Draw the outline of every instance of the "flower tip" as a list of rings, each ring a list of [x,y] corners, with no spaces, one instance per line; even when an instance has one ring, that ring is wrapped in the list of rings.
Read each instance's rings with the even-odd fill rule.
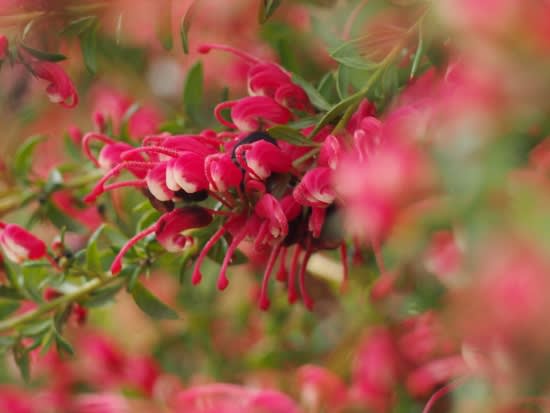
[[[271,303],[270,302],[269,298],[268,298],[265,296],[263,296],[260,300],[259,306],[261,310],[265,311],[269,309]]]
[[[208,45],[200,45],[197,49],[198,53],[203,54],[208,54],[211,50],[212,48]]]
[[[220,290],[225,290],[227,287],[229,283],[229,282],[225,274],[221,274],[219,278],[217,284],[217,288]]]
[[[118,274],[121,271],[122,267],[120,260],[116,260],[118,261],[113,262],[110,269],[111,273],[114,275]]]
[[[295,291],[291,290],[289,290],[288,297],[288,302],[291,304],[295,303],[297,301],[298,297],[297,293]]]
[[[314,303],[310,298],[304,298],[303,301],[305,306],[309,311],[313,311]]]
[[[192,280],[191,280],[193,285],[197,285],[201,282],[202,278],[202,273],[201,275],[200,271],[196,270],[197,271],[194,271],[192,276]]]

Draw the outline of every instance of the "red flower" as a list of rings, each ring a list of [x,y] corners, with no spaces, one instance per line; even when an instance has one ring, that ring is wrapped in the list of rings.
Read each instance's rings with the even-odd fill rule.
[[[39,78],[50,82],[46,90],[47,93],[51,101],[55,103],[59,103],[63,106],[69,108],[75,107],[78,103],[78,96],[73,83],[64,70],[57,64],[45,61],[35,61],[30,63],[31,70],[34,75]]]
[[[252,96],[245,97],[237,101],[232,101],[224,102],[216,106],[215,113],[217,120],[222,124],[232,129],[236,129],[246,132],[251,132],[275,125],[288,123],[292,117],[291,112],[271,98],[266,96]],[[234,122],[228,122],[221,114],[221,110],[231,108],[231,117]]]
[[[27,260],[36,260],[46,256],[46,247],[45,243],[23,228],[15,224],[7,224],[0,221],[0,246],[9,259],[17,263],[21,263]]]

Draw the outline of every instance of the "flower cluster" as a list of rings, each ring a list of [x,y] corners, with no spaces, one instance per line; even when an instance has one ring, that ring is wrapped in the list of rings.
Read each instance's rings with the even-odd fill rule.
[[[260,294],[260,307],[269,308],[268,283],[278,261],[277,279],[287,284],[289,301],[294,302],[298,298],[296,278],[303,302],[310,310],[314,304],[305,287],[306,266],[313,252],[322,249],[341,248],[343,260],[347,259],[344,238],[338,231],[325,231],[327,220],[337,219],[336,194],[331,183],[341,150],[341,140],[323,130],[302,146],[275,139],[268,133],[268,128],[289,123],[299,113],[312,112],[313,108],[304,90],[293,82],[289,73],[276,64],[262,61],[242,52],[222,45],[209,44],[199,47],[202,54],[214,49],[229,50],[251,63],[247,81],[249,96],[221,103],[215,109],[215,116],[226,129],[220,132],[205,130],[197,134],[173,135],[166,133],[146,136],[138,147],[111,138],[103,134],[89,132],[82,140],[84,152],[95,165],[106,172],[85,200],[90,203],[106,191],[123,187],[138,187],[163,214],[156,223],[135,236],[120,250],[111,267],[112,274],[120,272],[124,254],[138,241],[154,233],[158,242],[169,252],[182,251],[192,247],[198,242],[193,235],[194,230],[208,226],[213,222],[217,229],[203,245],[196,259],[192,279],[194,285],[201,281],[201,263],[215,244],[227,236],[230,240],[217,282],[219,290],[228,286],[227,268],[235,251],[243,241],[252,241],[253,251],[268,256]],[[351,121],[360,123],[359,117],[372,115],[373,106],[365,102]],[[123,171],[129,172],[135,179],[108,183]],[[103,144],[96,157],[91,148],[96,140]],[[317,159],[308,159],[308,154],[318,152]],[[311,128],[301,130],[306,136]],[[287,255],[292,255],[287,269]]]

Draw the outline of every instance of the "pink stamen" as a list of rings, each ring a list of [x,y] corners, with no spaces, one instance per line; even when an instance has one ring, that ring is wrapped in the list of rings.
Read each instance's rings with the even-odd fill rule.
[[[217,284],[218,289],[223,290],[228,286],[229,281],[226,274],[228,266],[236,249],[241,242],[246,236],[248,232],[249,228],[248,222],[239,233],[234,238],[229,246],[223,261],[220,271]]]
[[[312,250],[308,244],[305,255],[303,259],[302,264],[300,271],[299,278],[299,285],[300,291],[302,298],[304,304],[308,310],[312,311],[314,303],[310,296],[308,295],[307,290],[305,284],[305,276],[308,262],[312,254]]]
[[[218,201],[228,208],[231,209],[233,209],[234,205],[229,202],[220,195],[215,192],[211,191],[208,191],[210,196]]]
[[[288,272],[286,268],[286,259],[288,248],[284,247],[283,246],[280,256],[280,265],[276,277],[277,280],[282,282],[286,281],[288,276]]]
[[[143,180],[134,180],[132,181],[124,181],[111,184],[107,185],[103,187],[103,192],[107,192],[108,191],[125,187],[146,187],[147,185],[145,181]]]
[[[268,234],[269,230],[269,222],[265,221],[261,224],[255,239],[254,246],[255,250],[260,250],[264,241]]]
[[[156,232],[159,227],[160,220],[154,224],[137,234],[128,241],[121,249],[113,261],[111,265],[111,273],[114,275],[120,272],[122,268],[122,259],[124,256],[136,243],[150,234]]]
[[[156,145],[160,145],[166,138],[166,137],[151,135],[153,136],[148,136],[143,139],[142,141],[142,145],[145,146],[149,145],[151,143],[156,146]]]
[[[222,110],[233,107],[237,102],[231,101],[226,101],[228,102],[223,102],[217,105],[214,110],[214,114],[219,123],[231,129],[237,129],[237,126],[232,122],[227,121],[222,115],[221,112]]]
[[[90,141],[95,140],[101,141],[106,144],[113,144],[117,142],[115,140],[105,135],[93,132],[92,132],[85,135],[82,139],[82,148],[85,155],[93,162],[96,167],[99,167],[99,163],[96,157],[92,154],[90,146]]]
[[[259,64],[263,62],[261,60],[243,51],[238,49],[231,46],[220,44],[210,43],[206,43],[198,47],[197,51],[202,54],[206,54],[213,50],[219,50],[228,52],[233,54],[253,64]]]
[[[180,152],[172,149],[160,146],[144,146],[142,147],[136,148],[126,151],[121,154],[121,159],[126,160],[131,156],[135,154],[146,153],[154,153],[161,154],[173,157],[177,157],[181,155]]]
[[[343,269],[343,274],[341,286],[341,291],[342,293],[346,291],[348,286],[349,274],[349,268],[347,252],[347,247],[345,242],[343,242],[340,247],[340,253]]]
[[[105,191],[104,186],[105,182],[114,176],[117,176],[121,170],[126,167],[131,167],[147,169],[152,167],[156,165],[156,163],[152,162],[126,161],[119,164],[114,167],[103,176],[89,194],[84,197],[84,201],[88,203],[94,202],[96,198],[100,195]]]
[[[220,228],[207,242],[203,247],[200,253],[195,262],[192,277],[192,284],[196,285],[200,283],[202,279],[202,275],[200,269],[202,263],[210,250],[219,240],[226,232],[226,227],[229,222],[229,220],[225,225]]]
[[[273,248],[269,257],[263,277],[260,294],[260,300],[259,305],[262,310],[266,310],[270,307],[270,302],[267,291],[268,285],[269,280],[276,260],[280,250],[281,250],[281,245],[279,244]]]
[[[295,281],[295,277],[297,269],[299,258],[300,252],[301,254],[301,249],[300,245],[296,245],[291,261],[290,271],[288,277],[288,299],[289,303],[294,303],[298,297],[296,292]]]

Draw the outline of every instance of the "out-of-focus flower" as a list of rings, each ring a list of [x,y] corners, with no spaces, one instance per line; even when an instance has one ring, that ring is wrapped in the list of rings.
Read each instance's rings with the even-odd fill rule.
[[[333,412],[339,412],[348,402],[347,388],[343,381],[338,376],[324,368],[312,365],[306,365],[299,368],[297,373],[302,401],[309,411],[316,411],[324,409]]]
[[[29,65],[33,74],[38,78],[49,82],[46,91],[51,101],[55,103],[59,103],[63,106],[69,108],[75,107],[78,103],[78,95],[72,81],[59,64],[47,61],[31,61]]]
[[[249,96],[236,101],[230,101],[219,104],[215,110],[216,117],[220,123],[230,128],[239,130],[245,132],[251,132],[279,124],[286,124],[291,120],[292,116],[291,112],[271,98],[266,96]],[[222,109],[231,109],[231,116],[232,122],[228,122],[221,113]]]
[[[8,41],[7,37],[4,35],[0,35],[0,61],[1,61],[7,57],[9,44]]]
[[[17,263],[22,263],[27,260],[35,260],[43,258],[46,254],[46,246],[44,242],[20,226],[15,224],[7,224],[3,222],[0,222],[0,246],[8,259]]]

